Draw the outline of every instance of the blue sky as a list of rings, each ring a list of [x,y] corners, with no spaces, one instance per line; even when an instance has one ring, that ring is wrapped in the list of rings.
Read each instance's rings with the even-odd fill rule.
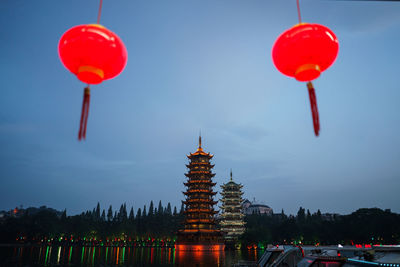
[[[332,29],[339,39],[340,49],[336,62],[315,83],[321,123],[320,138],[314,136],[306,86],[279,73],[271,61],[272,45],[280,33],[298,22],[295,0],[219,0],[185,1],[181,0],[117,1],[104,0],[101,23],[120,36],[128,49],[128,64],[120,76],[93,87],[86,142],[78,142],[77,137],[84,85],[63,67],[58,57],[57,47],[60,36],[72,26],[96,22],[99,1],[52,1],[2,0],[0,4],[0,71],[1,83],[0,112],[0,209],[10,209],[18,205],[31,206],[47,205],[74,214],[95,207],[98,200],[104,208],[111,204],[117,208],[124,202],[136,209],[153,200],[180,206],[184,190],[186,154],[195,151],[200,128],[203,136],[203,147],[214,155],[217,187],[228,180],[229,168],[233,169],[234,179],[244,185],[245,197],[263,202],[278,212],[283,208],[287,213],[295,213],[301,205],[314,211],[348,213],[362,207],[388,208],[400,213],[400,116],[398,104],[400,97],[398,69],[400,65],[400,2],[369,2],[302,0],[301,5],[303,21],[323,24]]]

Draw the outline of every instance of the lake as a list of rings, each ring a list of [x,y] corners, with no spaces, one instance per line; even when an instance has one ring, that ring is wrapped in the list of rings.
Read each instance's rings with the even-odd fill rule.
[[[231,266],[240,260],[253,261],[257,261],[264,251],[261,250],[212,251],[176,251],[172,248],[146,247],[90,247],[68,246],[0,246],[0,266],[94,266],[195,266],[202,266],[206,267],[219,266]]]

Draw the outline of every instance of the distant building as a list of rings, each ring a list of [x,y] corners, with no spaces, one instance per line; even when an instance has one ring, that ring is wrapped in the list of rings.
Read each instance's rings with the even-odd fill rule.
[[[325,214],[321,214],[321,219],[327,221],[332,221],[336,218],[340,216],[339,214],[333,213],[323,213]]]
[[[251,202],[247,199],[242,203],[243,213],[247,215],[256,214],[261,214],[272,215],[273,213],[273,209],[268,206],[263,204],[259,204],[255,202],[255,200],[252,202]]]

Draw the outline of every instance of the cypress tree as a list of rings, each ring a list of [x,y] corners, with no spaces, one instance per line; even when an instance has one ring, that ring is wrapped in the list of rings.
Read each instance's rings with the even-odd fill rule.
[[[97,206],[95,212],[95,219],[98,220],[100,219],[100,205],[98,201]]]
[[[108,221],[112,221],[113,219],[113,214],[112,205],[110,205],[107,213],[107,219]]]
[[[105,210],[103,209],[101,216],[100,220],[101,218],[101,221],[105,221],[106,219]]]
[[[134,220],[134,214],[133,207],[132,207],[129,214],[129,220],[132,221]]]
[[[148,215],[149,217],[153,215],[154,215],[154,208],[153,201],[151,200],[149,208]]]
[[[167,207],[165,211],[166,214],[171,215],[172,215],[171,205],[170,202],[168,202]]]
[[[144,205],[143,212],[142,211],[142,216],[143,218],[147,216],[146,213],[146,205]]]
[[[163,209],[161,200],[159,201],[158,210],[158,215],[162,215],[163,213]]]

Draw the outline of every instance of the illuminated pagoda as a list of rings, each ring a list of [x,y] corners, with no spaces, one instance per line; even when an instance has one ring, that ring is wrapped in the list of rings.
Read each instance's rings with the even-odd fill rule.
[[[232,178],[232,169],[230,175],[230,180],[228,183],[221,185],[222,191],[221,193],[222,197],[221,201],[223,205],[220,207],[222,211],[220,223],[221,227],[221,230],[224,234],[226,244],[230,247],[234,246],[236,247],[239,236],[243,234],[245,230],[244,214],[243,214],[241,205],[243,201],[242,197],[243,193],[241,190],[243,185],[235,183]]]
[[[176,245],[176,250],[223,250],[225,247],[221,231],[217,229],[214,215],[218,212],[212,207],[218,202],[213,200],[214,195],[213,188],[216,184],[212,182],[212,178],[216,175],[210,171],[215,166],[210,164],[213,155],[209,153],[204,152],[201,145],[201,135],[199,138],[199,146],[196,152],[187,156],[190,162],[186,165],[189,170],[185,175],[189,179],[183,184],[187,187],[187,191],[182,193],[187,197],[183,203],[185,205],[184,218],[184,229],[179,230]]]

